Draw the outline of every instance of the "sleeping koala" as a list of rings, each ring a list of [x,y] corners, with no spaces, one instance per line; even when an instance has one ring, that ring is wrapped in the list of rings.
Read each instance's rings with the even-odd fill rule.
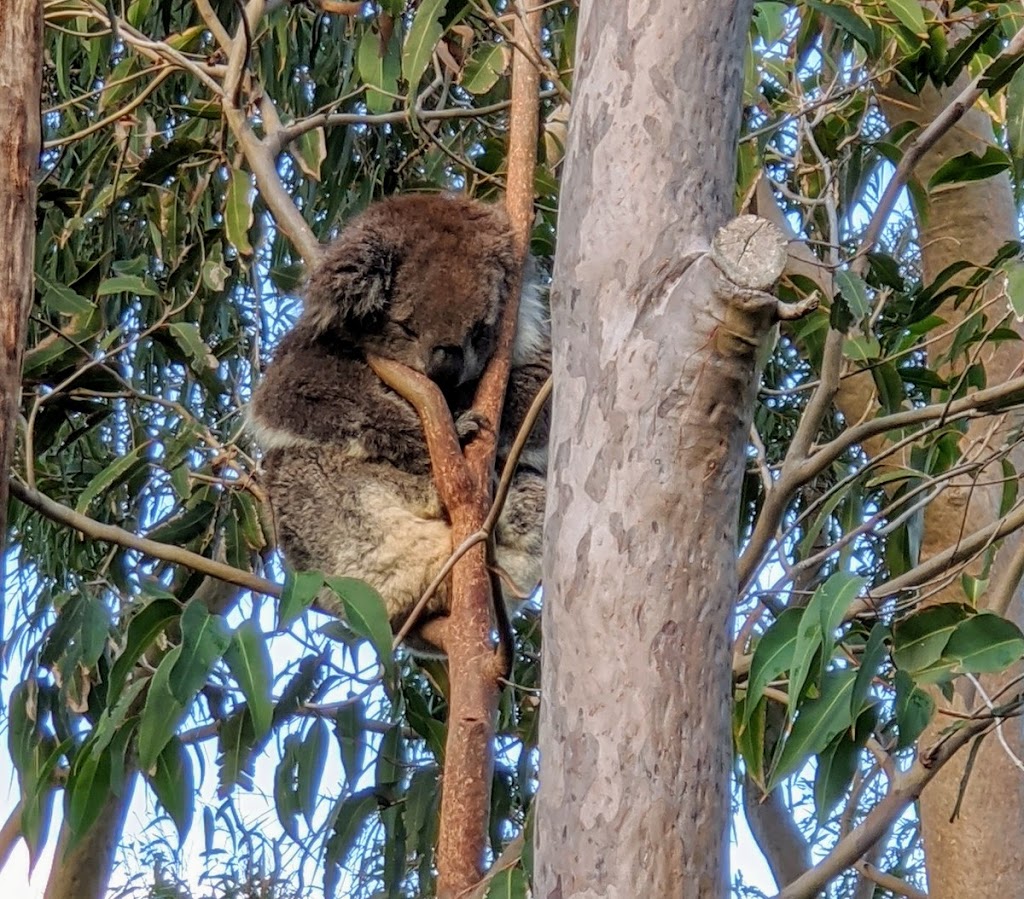
[[[265,481],[275,515],[280,548],[291,567],[365,579],[381,593],[396,631],[452,552],[451,528],[431,479],[429,456],[420,421],[411,406],[381,382],[366,361],[366,352],[397,361],[430,377],[444,392],[461,436],[472,435],[476,425],[469,406],[476,383],[494,351],[500,315],[512,286],[516,262],[509,222],[499,209],[464,197],[410,194],[376,203],[346,226],[310,275],[302,315],[282,341],[253,397],[250,413],[253,434],[264,450]],[[495,561],[526,594],[539,583],[549,420],[544,412],[523,455],[495,533]],[[499,438],[500,466],[534,396],[550,373],[550,343],[546,308],[533,290],[521,297],[511,372]],[[430,620],[448,614],[449,583],[438,589],[406,641],[413,652],[438,654],[422,632]],[[323,597],[325,606],[337,611],[336,599]],[[505,594],[507,606],[519,599]]]

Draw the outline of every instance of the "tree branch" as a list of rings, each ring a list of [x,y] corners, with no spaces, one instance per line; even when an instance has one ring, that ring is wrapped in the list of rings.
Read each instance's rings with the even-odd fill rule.
[[[10,492],[18,500],[51,520],[79,531],[85,536],[135,550],[153,558],[184,566],[222,581],[270,596],[280,597],[283,588],[271,581],[179,547],[142,537],[116,526],[98,522],[12,479],[10,483]]]
[[[986,708],[982,716],[970,719],[916,759],[911,767],[895,779],[889,792],[868,814],[860,824],[838,842],[828,856],[799,878],[779,892],[774,899],[812,899],[835,877],[844,870],[852,866],[882,837],[897,818],[918,798],[925,787],[957,752],[970,741],[984,734],[1002,719],[993,717]],[[1005,715],[1023,701],[1019,696],[1001,710]]]
[[[23,809],[23,803],[19,801],[0,829],[0,872],[4,868],[18,839],[22,836],[21,816]]]

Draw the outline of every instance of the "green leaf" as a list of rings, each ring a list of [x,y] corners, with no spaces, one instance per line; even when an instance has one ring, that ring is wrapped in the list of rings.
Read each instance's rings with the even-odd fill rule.
[[[956,673],[990,673],[1004,670],[1024,655],[1024,635],[1015,624],[995,614],[982,612],[964,620],[954,630],[943,651],[943,658],[957,661]]]
[[[897,671],[895,679],[896,694],[895,703],[895,714],[898,730],[897,749],[903,749],[913,745],[927,726],[934,712],[935,706],[934,700],[924,691],[915,685],[912,677],[906,671]]]
[[[826,822],[831,811],[845,794],[853,779],[856,769],[858,756],[860,749],[850,737],[848,733],[842,732],[820,753],[816,763],[813,793],[816,821],[822,824]]]
[[[320,718],[313,722],[296,753],[297,763],[297,795],[299,808],[308,825],[312,828],[317,797],[326,759],[329,741],[328,725]]]
[[[504,45],[491,42],[487,42],[477,45],[465,63],[458,81],[466,91],[475,95],[484,94],[491,90],[508,65],[508,48]]]
[[[999,25],[999,19],[994,17],[989,19],[984,19],[973,29],[969,35],[956,43],[950,48],[943,68],[938,77],[946,86],[951,85],[962,70],[967,65],[993,32]]]
[[[321,166],[327,155],[326,138],[323,127],[305,131],[299,138],[291,143],[289,150],[291,155],[305,175],[315,181],[319,181],[321,176]]]
[[[909,672],[919,672],[939,660],[950,637],[958,625],[966,618],[970,611],[968,607],[950,603],[942,603],[922,610],[894,623],[892,658],[896,667]]]
[[[297,752],[299,744],[299,735],[290,734],[285,738],[281,758],[275,770],[273,791],[275,810],[282,828],[296,843],[300,839],[296,820],[300,810],[298,792],[296,787],[297,773]]]
[[[1016,160],[1024,159],[1024,71],[1018,70],[1009,83],[1006,95],[1006,117],[1005,130],[1011,156]]]
[[[149,540],[181,546],[209,530],[215,514],[216,508],[213,503],[203,500],[181,513],[173,513],[146,535]]]
[[[877,338],[872,334],[868,334],[844,340],[843,352],[846,357],[854,361],[867,362],[881,357],[881,347]]]
[[[860,321],[870,316],[872,305],[867,292],[867,286],[863,279],[851,271],[841,270],[835,274],[835,282],[855,321]]]
[[[170,674],[169,687],[175,701],[186,707],[206,682],[210,672],[230,644],[231,638],[223,617],[211,614],[201,602],[192,601],[186,606],[181,619],[182,640],[180,657]]]
[[[147,779],[157,798],[175,825],[180,843],[187,835],[190,829],[195,805],[194,801],[195,789],[193,766],[184,745],[175,737],[168,743],[157,759],[154,771],[147,775]]]
[[[242,256],[252,255],[253,249],[247,236],[254,220],[251,197],[252,191],[251,182],[249,173],[241,170],[232,170],[225,196],[223,213],[226,238]]]
[[[272,679],[272,666],[265,638],[253,620],[247,620],[240,625],[233,635],[224,655],[224,659],[247,701],[257,739],[262,738],[270,729],[273,712],[271,693]]]
[[[925,20],[923,10],[917,0],[883,0],[891,13],[898,19],[900,23],[916,36],[923,38],[928,38],[928,29]]]
[[[101,297],[121,293],[127,293],[142,296],[158,296],[158,290],[150,285],[141,277],[134,275],[118,275],[103,280],[97,289],[97,296]]]
[[[324,857],[325,872],[324,895],[332,895],[337,883],[341,869],[358,837],[364,830],[369,819],[376,815],[378,807],[377,799],[372,790],[368,789],[351,795],[339,801],[332,813],[333,820],[330,835],[326,841]]]
[[[324,576],[318,571],[288,572],[286,577],[278,607],[278,628],[283,629],[288,627],[310,608],[320,590],[324,585]]]
[[[399,57],[398,32],[397,27],[386,48],[382,48],[379,36],[369,29],[364,32],[359,44],[357,59],[359,75],[367,86],[366,103],[368,111],[373,114],[380,114],[390,111],[394,105],[401,65]]]
[[[404,43],[402,58],[402,69],[411,97],[415,96],[420,81],[429,63],[435,47],[445,31],[439,21],[447,4],[447,0],[423,0],[416,13]]]
[[[1002,55],[993,60],[991,64],[987,67],[978,81],[978,85],[981,89],[993,94],[1009,83],[1024,62],[1024,53],[1013,56]]]
[[[365,755],[367,749],[364,706],[361,699],[344,704],[337,712],[335,718],[335,735],[339,746],[341,758],[346,777],[346,783],[351,787],[357,782],[362,773]]]
[[[216,369],[219,363],[216,357],[204,342],[198,325],[187,322],[177,322],[169,324],[168,329],[177,343],[198,373]]]
[[[381,739],[375,770],[375,782],[378,789],[388,790],[400,783],[404,774],[405,767],[402,748],[403,744],[400,725],[393,725],[386,730]]]
[[[225,797],[236,784],[246,790],[252,789],[253,782],[252,777],[255,750],[258,744],[248,708],[243,708],[230,715],[220,728],[218,734],[218,754],[217,758],[219,781],[218,795]]]
[[[755,647],[748,678],[747,693],[744,703],[744,720],[749,720],[750,715],[759,703],[768,684],[792,666],[798,631],[803,611],[798,608],[788,608],[782,612],[778,618],[765,632]]]
[[[171,692],[169,683],[172,669],[181,654],[181,646],[170,650],[161,662],[151,681],[139,724],[138,737],[138,758],[140,767],[144,772],[152,769],[159,755],[171,739],[186,713],[186,706],[178,701]]]
[[[857,677],[851,697],[851,714],[855,716],[861,714],[863,704],[869,693],[872,682],[887,655],[885,641],[890,635],[889,628],[881,622],[877,622],[872,629],[860,658],[860,663],[857,673]]]
[[[1024,262],[1013,260],[1004,265],[1004,271],[1006,278],[1006,288],[1010,309],[1019,321],[1024,321]]]
[[[76,843],[97,819],[111,795],[111,754],[106,746],[100,747],[93,741],[87,740],[76,755],[68,778],[66,807],[67,823],[72,835],[72,842]]]
[[[737,709],[734,718],[734,738],[737,750],[744,762],[747,774],[763,791],[765,783],[765,773],[764,766],[766,723],[767,700],[762,698],[751,712],[745,701],[743,709]],[[746,721],[737,727],[741,713]]]
[[[870,24],[859,16],[854,10],[833,0],[806,0],[807,6],[831,19],[854,38],[873,56],[879,52],[878,41]]]
[[[142,458],[142,454],[148,447],[151,442],[147,441],[125,455],[120,457],[92,478],[87,486],[79,496],[75,509],[80,514],[86,513],[92,501],[128,477],[141,464],[147,464]]]
[[[850,701],[855,681],[855,675],[851,670],[829,672],[824,681],[821,696],[803,704],[781,751],[768,783],[768,790],[772,789],[785,777],[797,770],[815,754],[821,751],[840,733],[851,726],[853,719],[850,713]]]
[[[394,665],[392,649],[392,633],[386,607],[379,593],[363,581],[354,578],[334,577],[325,577],[325,584],[342,600],[346,621],[355,632],[370,642],[386,669],[392,670]]]
[[[84,315],[90,315],[95,309],[94,303],[64,285],[56,284],[50,284],[43,296],[43,303],[46,308],[51,311],[71,316]]]
[[[970,182],[990,178],[1010,168],[1011,160],[1003,150],[990,145],[982,156],[969,152],[954,157],[943,164],[930,178],[928,184],[929,190],[944,184]]]
[[[528,883],[524,872],[518,867],[509,867],[498,872],[493,878],[488,886],[486,899],[525,899],[528,895]]]
[[[832,575],[816,590],[801,617],[793,659],[789,689],[789,712],[791,717],[795,712],[809,674],[814,656],[820,647],[823,651],[823,662],[829,658],[834,644],[834,633],[840,623],[847,608],[866,583],[865,579],[840,570]]]

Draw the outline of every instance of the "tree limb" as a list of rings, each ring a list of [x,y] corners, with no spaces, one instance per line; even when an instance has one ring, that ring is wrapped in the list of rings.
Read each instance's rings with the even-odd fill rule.
[[[16,499],[50,519],[79,531],[85,536],[135,550],[147,556],[183,566],[226,582],[269,596],[280,597],[283,588],[273,582],[248,572],[203,556],[180,547],[139,536],[119,527],[96,521],[12,479],[10,483],[10,492]]]

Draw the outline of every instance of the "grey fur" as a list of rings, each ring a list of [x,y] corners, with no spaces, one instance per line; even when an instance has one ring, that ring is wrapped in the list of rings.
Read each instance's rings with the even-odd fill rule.
[[[451,529],[431,480],[429,458],[420,423],[413,409],[379,380],[365,361],[366,351],[399,361],[433,378],[443,390],[463,435],[475,427],[469,407],[475,384],[493,352],[497,325],[514,277],[515,256],[508,222],[500,209],[463,197],[408,195],[376,203],[348,225],[310,276],[302,316],[282,341],[253,398],[249,413],[252,432],[264,449],[265,480],[274,510],[280,547],[291,567],[365,579],[381,593],[397,630],[452,551]],[[495,559],[523,591],[532,593],[539,580],[548,422],[545,411],[524,454],[495,533]],[[545,305],[536,294],[524,292],[499,443],[500,465],[535,395],[550,372],[550,337]],[[445,615],[450,602],[446,583],[435,594],[423,619]],[[414,629],[407,644],[417,652],[437,652]],[[508,593],[506,603],[513,607],[519,600]]]

